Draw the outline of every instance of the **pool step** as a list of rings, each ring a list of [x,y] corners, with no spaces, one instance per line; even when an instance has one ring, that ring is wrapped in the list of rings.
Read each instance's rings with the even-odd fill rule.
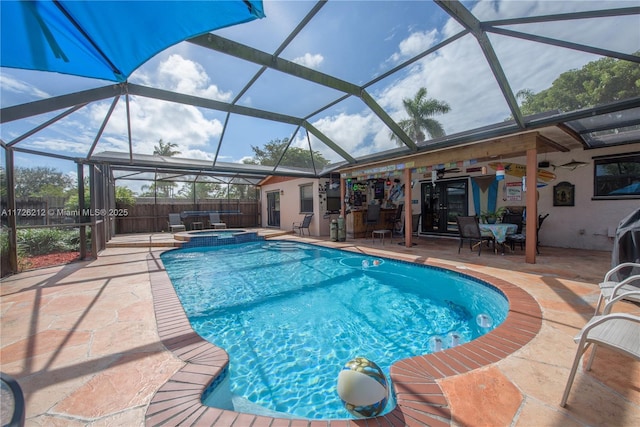
[[[294,242],[274,241],[276,242],[270,242],[264,245],[263,247],[264,249],[275,250],[285,251],[287,250],[291,251],[299,249],[299,247],[298,243]]]

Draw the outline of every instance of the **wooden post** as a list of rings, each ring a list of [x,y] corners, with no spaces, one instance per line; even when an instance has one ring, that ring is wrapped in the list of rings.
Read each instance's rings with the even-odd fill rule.
[[[345,227],[346,225],[346,215],[345,202],[346,182],[344,178],[340,177],[340,196],[341,204],[340,213],[344,219],[345,221]]]
[[[537,172],[538,168],[537,157],[537,150],[535,147],[527,150],[526,155],[526,236],[525,259],[527,263],[536,264],[537,234],[537,224],[538,220],[537,205]]]
[[[404,230],[405,236],[405,246],[408,248],[412,247],[412,233],[413,227],[412,222],[411,187],[411,169],[405,166],[404,173],[404,184],[405,188],[404,195],[404,202],[405,206],[404,210],[405,216]]]

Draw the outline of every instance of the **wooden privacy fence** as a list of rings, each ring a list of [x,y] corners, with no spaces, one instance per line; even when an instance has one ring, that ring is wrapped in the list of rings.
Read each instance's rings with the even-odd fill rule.
[[[117,204],[115,212],[116,234],[141,233],[168,231],[168,213],[181,213],[185,211],[202,211],[219,212],[222,221],[226,223],[228,228],[258,227],[260,223],[260,205],[258,200],[232,200],[222,199],[202,201],[194,204],[188,201],[172,200],[168,203],[145,203],[139,201],[134,205]],[[187,230],[191,229],[191,223],[195,221],[204,221],[205,228],[208,224],[208,217],[188,217],[183,219]]]

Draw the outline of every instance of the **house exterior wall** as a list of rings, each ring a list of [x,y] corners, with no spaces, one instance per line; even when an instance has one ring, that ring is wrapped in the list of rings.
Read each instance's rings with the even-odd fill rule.
[[[305,213],[301,212],[300,207],[300,186],[311,184],[313,185],[313,211],[314,215],[311,223],[309,229],[310,234],[317,237],[322,236],[329,236],[330,228],[330,221],[339,215],[325,216],[326,206],[326,200],[320,197],[320,185],[324,185],[326,180],[322,179],[297,178],[293,179],[286,179],[280,178],[276,180],[271,180],[261,186],[262,227],[267,227],[267,193],[275,191],[280,192],[280,229],[290,231],[294,222],[301,222]]]
[[[615,231],[620,220],[640,207],[640,199],[600,200],[593,200],[594,188],[594,162],[593,157],[640,152],[640,143],[621,146],[589,150],[575,150],[564,153],[538,154],[538,161],[549,161],[551,166],[545,169],[555,174],[556,178],[547,185],[537,189],[539,195],[537,208],[539,214],[550,214],[540,230],[539,237],[544,246],[573,248],[608,251],[612,250]],[[337,215],[325,216],[326,205],[320,193],[320,186],[325,184],[326,179],[279,179],[277,183],[272,181],[262,186],[262,210],[263,226],[267,227],[266,220],[266,193],[272,191],[284,191],[281,195],[281,230],[291,230],[292,223],[301,221],[304,215],[300,211],[300,185],[313,183],[314,205],[314,217],[310,228],[311,236],[329,236],[330,220],[336,219]],[[575,185],[575,206],[553,206],[553,186],[565,181]],[[524,206],[526,197],[523,191],[521,201],[505,201],[504,187],[500,184],[497,197],[497,207],[506,206]],[[414,214],[421,213],[420,186],[416,184],[411,193],[411,209]],[[573,170],[556,167],[574,160],[589,163]],[[478,176],[479,173],[467,173],[464,166],[459,174],[447,173],[446,178]],[[526,157],[500,158],[504,162],[526,164]],[[421,174],[413,173],[411,179],[417,183],[430,179]],[[487,166],[488,174],[495,174],[494,170],[488,166],[488,162],[474,164],[473,166]],[[506,175],[504,183],[521,181],[516,177]],[[474,215],[472,194],[469,194],[470,213]],[[404,184],[402,175],[392,176],[401,180],[400,185]]]
[[[640,143],[623,146],[590,150],[576,150],[565,153],[553,153],[553,155],[539,155],[538,160],[548,160],[551,164],[556,166],[568,163],[573,160],[587,162],[587,165],[573,170],[551,167],[546,169],[556,174],[556,179],[544,187],[538,189],[539,195],[537,210],[539,214],[549,214],[539,232],[540,243],[547,246],[610,251],[613,246],[613,238],[620,220],[640,207],[640,199],[612,200],[593,200],[594,190],[594,157],[608,155],[630,153],[640,151]],[[575,185],[575,206],[553,206],[553,186],[565,181]],[[513,202],[503,202],[502,188],[498,191],[498,206],[513,204]],[[516,163],[526,163],[525,158],[515,158]]]
[[[612,250],[615,231],[620,221],[632,212],[640,207],[640,199],[610,200],[593,200],[594,190],[594,157],[639,152],[640,143],[621,146],[589,150],[575,150],[564,153],[538,154],[538,161],[549,161],[551,166],[545,169],[555,174],[557,178],[544,187],[538,188],[538,214],[549,214],[539,232],[540,242],[545,246],[608,251]],[[553,206],[553,186],[565,181],[575,185],[575,206]],[[497,206],[525,206],[525,193],[523,192],[521,201],[506,201],[503,184],[498,187]],[[421,207],[419,186],[415,185],[412,194],[412,213],[420,213]],[[556,167],[574,161],[588,162],[588,165],[571,170]],[[526,157],[500,158],[504,162],[526,164]],[[458,174],[448,173],[445,178],[450,178],[479,175],[466,173],[463,166]],[[480,162],[472,166],[487,166],[488,174],[495,174],[494,170],[488,166],[488,162]],[[503,183],[517,182],[521,180],[507,174]],[[473,211],[473,196],[469,193],[470,214],[480,214]],[[412,174],[412,180],[425,181],[423,174]]]

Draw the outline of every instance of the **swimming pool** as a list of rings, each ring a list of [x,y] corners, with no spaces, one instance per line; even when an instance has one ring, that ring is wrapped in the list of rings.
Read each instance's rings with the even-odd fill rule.
[[[337,375],[345,362],[360,354],[379,364],[387,374],[390,365],[400,359],[466,342],[497,326],[504,318],[508,309],[506,299],[496,290],[468,277],[448,271],[303,244],[268,241],[221,247],[171,251],[163,254],[162,260],[194,328],[200,335],[229,352],[231,391],[268,411],[276,411],[307,418],[350,418],[335,392]]]

